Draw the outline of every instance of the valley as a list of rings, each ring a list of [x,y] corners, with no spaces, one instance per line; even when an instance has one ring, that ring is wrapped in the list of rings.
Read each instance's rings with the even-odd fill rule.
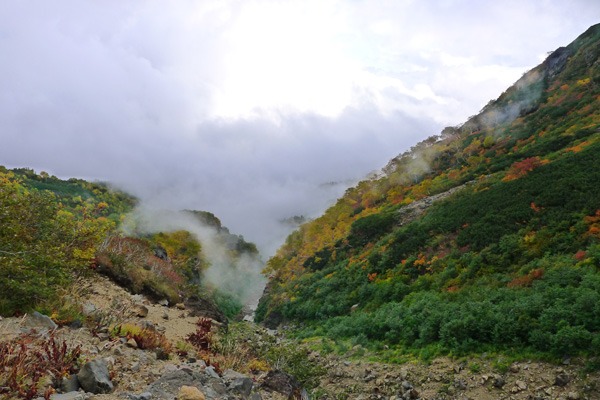
[[[27,168],[0,168],[0,399],[100,400],[307,399],[484,399],[600,399],[600,24],[592,26],[569,45],[557,49],[469,120],[429,137],[388,162],[386,168],[353,186],[317,219],[292,218],[299,224],[273,256],[264,261],[256,245],[223,225],[219,217],[208,211],[153,209],[107,183],[59,178]],[[260,297],[253,322],[248,307]]]

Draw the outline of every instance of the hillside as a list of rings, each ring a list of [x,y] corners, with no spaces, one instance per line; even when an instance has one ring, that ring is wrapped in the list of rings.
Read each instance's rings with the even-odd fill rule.
[[[93,183],[78,179],[63,180],[43,172],[36,174],[32,169],[22,168],[10,170],[0,166],[0,312],[0,316],[20,315],[35,310],[47,313],[60,323],[67,324],[84,319],[80,304],[69,301],[69,294],[78,280],[88,278],[96,271],[107,275],[133,293],[145,294],[155,301],[166,300],[172,305],[185,301],[192,307],[201,308],[212,317],[223,322],[239,313],[244,303],[246,294],[234,285],[209,279],[215,275],[243,277],[248,280],[262,264],[256,246],[222,226],[220,220],[209,212],[188,210],[179,212],[162,211],[158,212],[140,211],[135,198],[101,183]]]
[[[461,354],[486,351],[508,351],[560,358],[585,354],[593,358],[600,355],[600,73],[600,25],[594,25],[568,46],[557,49],[540,65],[523,75],[516,83],[460,126],[447,128],[391,160],[378,176],[358,183],[320,217],[305,224],[289,236],[264,270],[270,279],[255,318],[272,327],[283,323],[301,326],[300,337],[323,336],[373,348],[388,348],[417,353],[426,358],[439,354]]]

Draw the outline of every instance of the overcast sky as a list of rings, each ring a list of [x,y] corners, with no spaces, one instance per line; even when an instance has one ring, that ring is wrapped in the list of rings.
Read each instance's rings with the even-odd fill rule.
[[[214,212],[230,230],[258,243],[268,256],[282,242],[285,230],[275,222],[294,215],[318,216],[350,183],[385,165],[388,160],[422,139],[437,133],[445,126],[461,124],[557,47],[567,44],[600,19],[600,1],[532,0],[408,0],[388,1],[362,0],[235,1],[217,0],[177,1],[105,0],[99,1],[0,0],[0,163],[9,167],[29,167],[59,176],[108,180],[141,197],[148,204],[159,207],[200,209]]]

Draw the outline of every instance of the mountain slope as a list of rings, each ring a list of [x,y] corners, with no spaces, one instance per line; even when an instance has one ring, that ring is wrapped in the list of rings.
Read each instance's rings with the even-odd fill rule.
[[[367,342],[379,341],[417,348],[437,346],[444,351],[472,351],[486,346],[527,348],[559,355],[582,353],[600,354],[600,272],[600,62],[600,25],[595,25],[566,47],[556,50],[540,65],[525,74],[516,83],[461,126],[447,128],[390,161],[378,177],[358,183],[319,218],[300,227],[268,262],[269,283],[257,311],[257,319],[274,326],[284,321],[296,321],[314,329],[311,334],[324,334]]]
[[[167,299],[173,304],[187,300],[190,307],[214,310],[211,315],[217,319],[224,320],[239,313],[247,296],[231,277],[242,278],[246,283],[253,281],[262,262],[255,245],[232,233],[212,213],[197,211],[142,213],[133,210],[137,200],[125,193],[114,190],[101,183],[93,183],[78,179],[61,180],[44,172],[37,174],[32,169],[22,168],[10,170],[0,166],[0,316],[19,315],[35,309],[51,314],[58,322],[69,323],[82,318],[80,304],[69,304],[70,291],[79,279],[87,279],[94,269],[107,275],[135,293],[144,293],[156,301]],[[213,302],[217,303],[221,310],[216,310]]]

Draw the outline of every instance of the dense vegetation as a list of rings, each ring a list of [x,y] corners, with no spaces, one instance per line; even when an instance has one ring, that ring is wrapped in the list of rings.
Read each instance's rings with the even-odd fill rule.
[[[517,83],[461,126],[447,128],[438,136],[431,137],[391,161],[378,177],[360,182],[317,219],[301,226],[268,262],[269,287],[257,310],[257,319],[274,326],[284,321],[302,322],[304,335],[327,335],[333,338],[349,338],[361,344],[381,343],[409,348],[459,353],[489,349],[523,349],[558,356],[582,354],[600,355],[600,130],[600,25],[594,26],[568,46],[557,50],[542,64],[525,74]]]
[[[62,180],[43,172],[36,174],[33,170],[24,168],[9,170],[0,166],[0,315],[17,315],[36,309],[51,315],[57,322],[68,323],[80,317],[78,305],[69,303],[71,286],[79,279],[85,279],[94,270],[103,272],[135,293],[145,293],[156,300],[167,299],[173,304],[195,296],[211,303],[216,302],[227,316],[238,314],[242,307],[241,299],[206,282],[203,275],[214,262],[203,249],[201,238],[184,229],[152,232],[137,232],[135,214],[127,216],[136,204],[136,199],[104,184],[77,179]],[[239,268],[240,259],[259,261],[257,246],[229,232],[212,213],[197,211],[186,211],[181,213],[171,213],[173,217],[184,214],[198,225],[211,232],[211,246],[221,248],[219,269],[235,271],[238,277],[245,272]],[[126,234],[120,229],[126,223],[130,231]]]
[[[0,168],[0,316],[26,312],[35,307],[51,308],[58,292],[72,283],[75,278],[85,273],[94,258],[97,247],[120,220],[120,215],[134,205],[134,199],[116,191],[109,190],[106,186],[78,180],[63,181],[45,174],[37,175],[30,170],[10,170]],[[55,190],[40,190],[41,187]]]

